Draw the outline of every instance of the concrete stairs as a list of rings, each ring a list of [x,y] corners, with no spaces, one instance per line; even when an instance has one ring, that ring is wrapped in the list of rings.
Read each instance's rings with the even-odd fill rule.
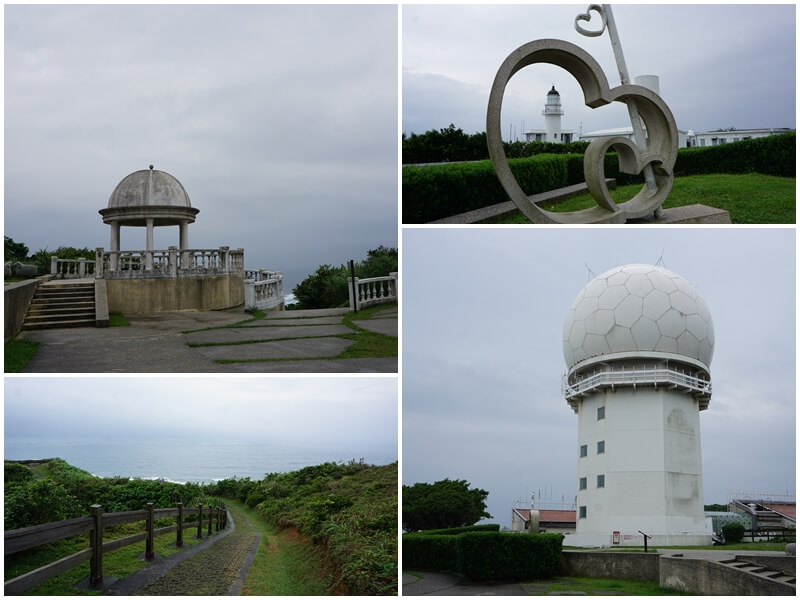
[[[786,584],[794,586],[796,583],[795,576],[791,575],[743,560],[739,557],[720,561],[718,561],[722,564],[756,576],[763,577]]]
[[[32,299],[22,326],[23,331],[43,329],[82,327],[96,327],[95,296],[95,286],[93,282],[81,282],[61,282],[55,283],[49,282],[38,287]]]

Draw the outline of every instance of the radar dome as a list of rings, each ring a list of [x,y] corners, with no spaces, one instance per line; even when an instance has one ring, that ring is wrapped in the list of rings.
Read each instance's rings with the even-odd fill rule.
[[[633,264],[618,267],[601,274],[584,287],[576,297],[566,317],[563,333],[563,348],[565,361],[570,371],[578,364],[591,359],[644,356],[673,358],[696,364],[708,370],[713,356],[714,340],[713,324],[708,307],[691,284],[679,275],[664,268],[650,265]]]

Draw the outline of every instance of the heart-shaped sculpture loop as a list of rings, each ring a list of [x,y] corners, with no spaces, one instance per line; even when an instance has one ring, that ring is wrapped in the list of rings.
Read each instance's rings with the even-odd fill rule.
[[[575,21],[574,25],[576,30],[581,34],[588,37],[597,37],[603,34],[607,26],[607,16],[602,6],[597,4],[593,4],[588,7],[586,12],[579,14],[575,17]],[[601,21],[601,27],[598,31],[584,29],[579,23],[579,21],[586,21],[587,23],[591,21],[591,13],[593,10],[599,14]]]
[[[566,41],[554,39],[542,39],[523,45],[511,53],[500,67],[493,83],[487,111],[487,140],[490,157],[501,184],[518,209],[533,223],[591,224],[608,223],[623,223],[630,218],[639,218],[652,213],[661,206],[671,189],[674,176],[673,169],[677,155],[678,141],[677,126],[670,110],[658,94],[642,86],[626,84],[611,88],[601,67],[586,51]],[[597,138],[591,142],[584,155],[584,175],[590,192],[599,205],[589,209],[567,213],[549,212],[534,204],[520,186],[512,172],[505,154],[500,128],[502,101],[507,83],[516,72],[525,67],[537,63],[553,64],[566,70],[578,81],[583,91],[585,104],[593,109],[614,102],[635,102],[648,135],[648,149],[642,152],[633,141],[620,136]],[[645,165],[651,165],[655,176],[656,192],[650,191],[646,185],[634,198],[618,206],[611,198],[605,182],[604,163],[606,151],[613,147],[618,153],[621,171],[634,174],[642,172]]]

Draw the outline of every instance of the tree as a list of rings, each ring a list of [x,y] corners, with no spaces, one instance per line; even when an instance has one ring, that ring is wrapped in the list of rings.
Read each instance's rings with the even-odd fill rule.
[[[315,273],[307,277],[294,288],[293,292],[298,301],[298,308],[303,309],[330,308],[348,306],[349,300],[348,283],[347,279],[350,275],[350,270],[348,266],[343,264],[338,267],[327,265],[320,265]],[[357,277],[362,279],[373,277],[385,276],[398,270],[398,249],[381,246],[368,252],[366,260],[355,263],[354,270]]]
[[[16,242],[8,236],[4,236],[4,262],[22,262],[27,258],[29,250],[25,244]]]
[[[470,484],[465,480],[453,480],[445,479],[431,484],[418,482],[412,486],[403,486],[403,528],[407,531],[414,531],[475,525],[481,518],[492,518],[486,510],[486,499],[489,492],[479,489],[470,489]]]

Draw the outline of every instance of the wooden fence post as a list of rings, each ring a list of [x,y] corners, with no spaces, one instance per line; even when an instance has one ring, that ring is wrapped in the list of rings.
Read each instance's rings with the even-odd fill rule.
[[[153,559],[155,555],[154,550],[154,504],[151,502],[146,504],[149,514],[147,522],[147,533],[146,544],[145,559],[149,560]]]
[[[90,507],[91,515],[94,521],[94,528],[90,534],[90,546],[93,552],[90,561],[90,578],[89,583],[93,586],[102,584],[103,578],[102,572],[103,562],[103,510],[101,505],[93,505]]]
[[[208,532],[207,530],[208,537],[211,537],[212,533],[212,529],[213,521],[214,511],[213,507],[209,506]]]
[[[202,516],[203,514],[202,509],[203,505],[201,502],[198,506],[198,519],[197,536],[195,536],[199,539],[202,539]]]
[[[183,503],[178,501],[177,506],[178,511],[177,522],[177,530],[176,547],[183,547]]]

